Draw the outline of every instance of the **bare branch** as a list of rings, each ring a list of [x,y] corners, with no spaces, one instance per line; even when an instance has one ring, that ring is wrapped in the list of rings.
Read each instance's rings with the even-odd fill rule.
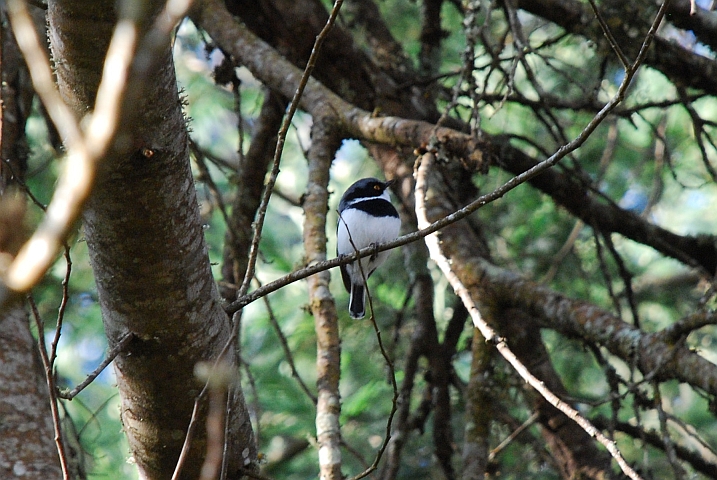
[[[104,370],[114,359],[119,353],[121,353],[134,338],[134,334],[130,332],[122,337],[119,341],[107,354],[105,358],[92,373],[89,374],[86,379],[70,391],[68,392],[58,389],[57,396],[64,399],[71,400],[75,397],[99,376]]]
[[[67,455],[63,437],[54,377],[54,372],[47,351],[44,336],[44,322],[41,317],[34,301],[30,295],[28,299],[38,332],[38,345],[44,370],[45,378],[48,387],[50,404],[55,435],[54,438],[59,458],[63,476],[63,480],[70,480],[70,474]]]
[[[43,220],[31,238],[22,248],[9,268],[5,280],[7,286],[16,291],[27,291],[40,280],[51,264],[80,214],[94,184],[98,163],[113,147],[113,143],[121,128],[126,128],[126,116],[135,114],[134,101],[142,91],[143,82],[148,81],[148,72],[156,60],[156,51],[168,42],[173,28],[185,14],[190,5],[186,0],[169,0],[137,52],[139,33],[138,25],[142,15],[141,9],[130,10],[130,15],[119,20],[115,28],[106,57],[102,79],[98,89],[94,111],[85,130],[80,131],[75,118],[56,92],[47,58],[41,48],[37,35],[27,22],[29,18],[21,0],[11,0],[13,7],[13,24],[17,35],[25,40],[23,51],[27,55],[30,68],[36,70],[32,81],[40,83],[35,87],[43,92],[43,98],[56,126],[62,132],[67,149],[67,161]],[[127,144],[120,147],[126,150]]]
[[[48,57],[41,43],[24,0],[8,0],[8,11],[14,33],[29,70],[35,90],[45,106],[50,117],[58,129],[68,150],[77,148],[81,148],[82,134],[78,121],[70,109],[63,101],[55,84]]]
[[[263,298],[270,322],[279,339],[281,345],[286,359],[291,369],[292,375],[297,381],[304,392],[315,406],[317,403],[316,395],[312,393],[300,375],[296,367],[293,356],[286,337],[283,332],[275,315],[267,296],[263,297]],[[261,288],[261,282],[255,278],[255,280]]]
[[[511,364],[518,374],[556,408],[578,424],[591,436],[597,439],[610,453],[617,462],[624,473],[629,477],[636,480],[641,478],[624,459],[614,443],[607,438],[576,410],[561,400],[546,387],[544,383],[535,378],[511,351],[505,342],[483,319],[474,300],[469,292],[452,269],[451,264],[441,251],[438,235],[428,235],[425,240],[432,258],[443,272],[456,293],[462,300],[469,312],[474,324],[481,332],[487,341],[493,343],[504,358]],[[424,228],[429,225],[426,215],[426,207],[424,202],[427,192],[426,176],[429,166],[433,163],[434,155],[429,153],[423,156],[418,169],[416,181],[416,212],[419,222],[419,226]]]
[[[254,276],[256,261],[258,254],[258,248],[267,208],[279,171],[279,167],[288,130],[292,119],[300,104],[302,96],[315,66],[322,44],[332,29],[344,0],[335,0],[330,16],[321,32],[316,38],[313,49],[288,108],[277,136],[277,143],[271,173],[265,188],[253,227],[254,232],[249,254],[249,260],[246,272],[237,296],[244,296],[248,290],[251,280]]]
[[[628,69],[630,65],[629,60],[623,52],[599,10],[594,0],[589,0],[590,5],[599,23],[601,28],[611,47],[621,63],[624,69]]]

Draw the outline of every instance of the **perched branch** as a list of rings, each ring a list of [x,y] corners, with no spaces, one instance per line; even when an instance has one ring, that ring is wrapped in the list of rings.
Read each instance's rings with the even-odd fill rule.
[[[448,157],[462,159],[470,168],[483,169],[495,158],[507,155],[505,163],[499,162],[500,166],[517,176],[489,196],[480,198],[442,223],[435,225],[435,231],[468,215],[482,204],[502,196],[516,186],[530,180],[539,188],[554,196],[556,200],[577,215],[593,224],[592,217],[604,231],[614,231],[652,247],[689,265],[702,265],[709,273],[717,267],[717,249],[710,239],[676,235],[649,223],[637,216],[611,205],[602,205],[598,198],[573,195],[576,188],[580,187],[565,176],[548,170],[566,155],[578,148],[602,121],[619,105],[639,67],[645,59],[656,29],[656,22],[641,47],[640,52],[624,78],[616,94],[597,114],[578,137],[565,145],[544,161],[536,163],[516,149],[506,148],[500,139],[491,139],[486,135],[480,140],[454,130],[425,122],[393,117],[377,117],[348,103],[311,78],[307,83],[301,101],[301,107],[314,115],[323,115],[329,110],[339,117],[345,136],[387,145],[416,147],[422,145],[431,145]],[[286,96],[292,96],[301,76],[300,71],[265,43],[239,24],[217,0],[205,0],[200,11],[193,18],[226,50],[250,69],[255,76]],[[230,308],[230,312],[244,302],[247,298],[236,300]],[[404,243],[400,239],[385,248],[391,248]],[[664,7],[655,19],[660,20],[664,14]]]

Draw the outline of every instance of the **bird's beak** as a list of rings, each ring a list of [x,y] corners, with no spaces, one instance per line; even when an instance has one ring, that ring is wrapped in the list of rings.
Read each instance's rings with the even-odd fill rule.
[[[384,189],[387,189],[394,185],[396,182],[396,180],[394,179],[393,179],[386,181],[384,184]]]

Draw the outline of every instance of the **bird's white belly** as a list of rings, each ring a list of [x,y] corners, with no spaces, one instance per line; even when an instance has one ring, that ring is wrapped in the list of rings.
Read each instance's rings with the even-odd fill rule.
[[[374,217],[360,210],[348,209],[342,213],[337,232],[337,250],[339,254],[348,254],[354,252],[354,248],[359,250],[372,244],[385,242],[397,238],[400,228],[400,222],[399,218],[393,217]]]
[[[372,217],[361,210],[349,210],[342,213],[337,233],[337,253],[342,254],[350,254],[356,250],[360,250],[373,244],[386,242],[397,238],[400,228],[400,220],[395,217]],[[361,258],[361,269],[357,268],[357,262],[346,265],[346,270],[353,284],[364,284],[364,275],[366,279],[374,270],[386,260],[391,251],[384,251],[375,256]],[[349,229],[345,228],[348,223]]]

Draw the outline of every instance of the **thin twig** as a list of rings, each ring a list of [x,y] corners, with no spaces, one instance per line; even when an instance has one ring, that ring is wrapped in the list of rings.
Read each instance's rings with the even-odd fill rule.
[[[14,180],[15,184],[19,186],[25,194],[29,197],[33,204],[44,212],[46,211],[47,207],[34,195],[32,191],[24,180],[22,175],[15,171],[11,159],[1,159],[10,172]]]
[[[237,298],[245,296],[255,272],[259,244],[269,201],[278,176],[280,164],[287,133],[294,115],[298,108],[302,95],[315,66],[321,46],[331,30],[344,0],[335,0],[334,6],[324,27],[316,38],[312,51],[283,121],[277,136],[277,141],[271,173],[264,190],[253,228],[254,232],[250,249],[248,265]]]
[[[396,380],[394,366],[385,348],[381,337],[381,333],[375,320],[373,312],[373,307],[370,295],[369,300],[371,315],[370,319],[374,328],[380,350],[389,369],[389,378],[391,382],[393,393],[391,410],[388,417],[385,428],[385,436],[373,462],[368,468],[359,474],[349,479],[352,480],[358,480],[364,478],[376,470],[388,445],[391,438],[391,430],[394,416],[398,408],[398,404],[399,392]]]
[[[171,480],[175,480],[179,479],[184,464],[189,454],[190,448],[199,418],[199,403],[208,390],[208,380],[202,390],[195,399],[192,412],[185,436],[184,442],[173,473]],[[218,363],[219,359],[216,360],[214,367]]]
[[[134,337],[133,332],[129,332],[120,338],[119,342],[110,350],[108,352],[105,358],[92,373],[89,374],[84,381],[79,384],[69,392],[58,389],[57,392],[57,396],[64,399],[71,400],[75,397],[99,376],[102,372],[116,357],[120,353],[124,350]]]
[[[57,354],[57,348],[59,343],[66,307],[69,300],[69,282],[72,269],[72,264],[69,247],[66,243],[64,255],[66,262],[66,270],[65,275],[62,281],[62,297],[60,306],[58,312],[54,337],[51,343],[50,355],[49,357],[51,369],[53,369]]]
[[[231,387],[234,382],[236,375],[235,367],[226,363],[215,365],[208,363],[199,363],[195,369],[196,375],[206,381],[209,385],[209,410],[206,418],[207,442],[205,459],[200,471],[200,480],[215,480],[223,469],[224,462],[226,425],[225,420],[229,418],[227,404],[230,395]]]
[[[539,412],[534,412],[526,421],[517,428],[508,436],[499,443],[496,447],[492,449],[488,456],[488,461],[490,462],[494,460],[496,456],[497,456],[508,446],[524,431],[535,423],[539,416]]]
[[[664,451],[673,471],[674,477],[677,480],[684,480],[686,473],[679,463],[676,455],[675,444],[670,436],[667,423],[667,416],[662,404],[662,398],[659,381],[653,382],[654,400],[655,407],[657,411]]]
[[[283,333],[269,301],[267,296],[263,298],[270,322],[278,337],[288,363],[291,369],[292,375],[297,381],[304,392],[311,400],[315,406],[317,403],[317,397],[310,390],[299,374],[294,361],[292,353],[285,335]],[[258,278],[254,279],[261,288],[261,283]]]
[[[189,142],[190,149],[194,155],[196,164],[198,168],[199,172],[197,180],[206,184],[211,194],[214,198],[214,201],[219,209],[227,229],[233,242],[234,242],[237,236],[232,223],[230,220],[227,208],[222,195],[213,179],[209,170],[205,162],[207,156],[191,138]]]
[[[612,33],[607,23],[603,18],[594,0],[589,0],[589,2],[604,34],[608,41],[608,42],[622,64],[625,70],[629,69],[630,63],[627,57],[623,52]]]
[[[54,431],[54,439],[59,458],[64,480],[69,480],[70,476],[67,457],[63,438],[54,378],[52,366],[48,356],[44,334],[44,322],[41,317],[32,296],[28,294],[27,298],[38,330],[38,346],[44,370],[46,382],[49,391],[51,411]]]

